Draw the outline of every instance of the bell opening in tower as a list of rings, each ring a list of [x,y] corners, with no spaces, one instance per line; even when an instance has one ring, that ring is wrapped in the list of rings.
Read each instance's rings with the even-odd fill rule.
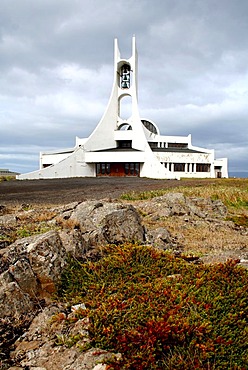
[[[121,68],[121,72],[120,76],[121,82],[120,84],[122,89],[129,89],[130,87],[130,66],[128,64],[124,64]]]

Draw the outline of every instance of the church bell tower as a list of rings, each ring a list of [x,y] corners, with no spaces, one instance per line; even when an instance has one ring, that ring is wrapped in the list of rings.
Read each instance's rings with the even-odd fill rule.
[[[142,126],[138,108],[138,78],[137,74],[138,70],[138,59],[135,36],[132,36],[132,56],[128,59],[123,59],[120,53],[117,39],[114,40],[114,80],[111,95],[106,110],[97,126],[85,144],[85,149],[88,151],[113,149],[123,144],[128,145],[131,141],[131,147],[135,150],[145,150],[147,143]],[[129,97],[129,102],[131,98],[131,113],[129,117],[122,118],[121,111],[122,104],[126,97]],[[132,136],[132,140],[128,139]]]

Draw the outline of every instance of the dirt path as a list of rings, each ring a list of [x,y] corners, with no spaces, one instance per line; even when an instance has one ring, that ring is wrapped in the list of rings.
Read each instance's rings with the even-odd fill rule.
[[[194,185],[203,186],[215,181],[214,179],[204,180],[158,180],[132,177],[121,178],[108,177],[104,178],[77,178],[61,179],[35,180],[7,181],[0,183],[0,204],[5,205],[24,204],[22,203],[33,204],[64,204],[76,201],[82,201],[90,199],[98,199],[109,198],[114,199],[119,197],[124,193],[132,191],[142,191],[184,186],[190,186]]]

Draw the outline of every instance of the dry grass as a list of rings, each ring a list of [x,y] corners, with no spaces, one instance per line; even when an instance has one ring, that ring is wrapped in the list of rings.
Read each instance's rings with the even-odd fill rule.
[[[196,186],[188,187],[182,187],[175,189],[158,190],[157,195],[153,192],[139,193],[133,194],[135,199],[132,203],[139,208],[140,200],[152,198],[156,195],[159,196],[172,192],[178,192],[182,193],[187,197],[209,198],[213,200],[220,200],[226,205],[228,212],[226,219],[211,221],[194,217],[175,216],[169,217],[160,217],[159,210],[154,209],[150,215],[146,214],[143,210],[139,211],[147,229],[155,229],[159,227],[167,229],[173,237],[186,253],[201,255],[209,254],[216,255],[226,251],[245,250],[248,246],[248,237],[247,233],[248,221],[248,179],[223,179],[204,186],[197,186],[196,180]]]
[[[161,222],[164,228],[166,228],[182,247],[185,252],[196,254],[207,254],[205,253],[217,254],[221,251],[239,250],[248,246],[248,235],[243,235],[238,231],[233,228],[221,223],[215,222],[217,223],[197,220],[189,222],[185,222],[182,218],[175,216],[168,218]]]
[[[71,219],[66,219],[60,216],[56,217],[56,223],[60,228],[67,229],[71,230],[80,228],[80,224],[77,220]]]
[[[206,182],[206,186],[202,184],[197,184],[197,180],[195,180],[195,186],[184,186],[173,188],[161,189],[153,191],[137,192],[133,192],[122,195],[122,199],[130,201],[131,200],[141,200],[150,199],[157,196],[161,196],[168,193],[173,192],[179,192],[183,193],[186,197],[200,197],[205,198],[218,199],[231,208],[237,208],[243,207],[247,209],[248,205],[248,179],[216,179],[211,185]],[[181,184],[183,185],[183,179]]]

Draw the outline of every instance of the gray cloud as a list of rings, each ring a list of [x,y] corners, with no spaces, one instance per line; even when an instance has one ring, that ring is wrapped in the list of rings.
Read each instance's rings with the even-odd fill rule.
[[[39,151],[74,146],[75,136],[86,137],[94,129],[105,109],[111,90],[113,74],[113,39],[118,36],[121,53],[125,58],[131,55],[131,36],[135,33],[139,55],[139,100],[141,116],[152,119],[159,125],[161,133],[172,135],[186,135],[191,133],[194,145],[216,149],[217,156],[229,156],[230,170],[247,171],[248,144],[248,87],[248,1],[223,0],[219,2],[211,0],[109,0],[105,2],[98,0],[1,0],[0,8],[0,167],[24,172],[36,169],[38,165]]]

